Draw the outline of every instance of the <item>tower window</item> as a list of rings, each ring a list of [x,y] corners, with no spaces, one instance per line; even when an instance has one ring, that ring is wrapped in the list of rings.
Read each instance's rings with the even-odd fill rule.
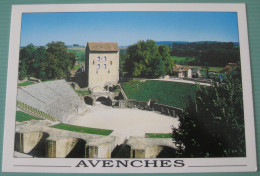
[[[112,65],[112,61],[110,61],[110,65]]]
[[[105,70],[107,66],[105,65],[107,64],[104,64],[104,68]]]
[[[100,61],[100,57],[97,57],[97,61]]]
[[[93,59],[93,64],[95,64],[95,61]]]
[[[105,55],[104,60],[105,61],[107,61],[107,57]]]
[[[97,64],[97,69],[100,69],[100,64]]]

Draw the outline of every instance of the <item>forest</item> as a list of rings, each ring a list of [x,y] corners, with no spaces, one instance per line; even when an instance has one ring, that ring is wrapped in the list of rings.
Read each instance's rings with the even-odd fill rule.
[[[223,67],[229,63],[235,63],[239,61],[240,57],[240,53],[239,46],[235,45],[235,43],[231,42],[193,42],[189,43],[174,43],[172,46],[171,55],[174,56],[184,57],[191,58],[189,57],[195,58],[195,59],[185,64],[189,65],[219,67]]]

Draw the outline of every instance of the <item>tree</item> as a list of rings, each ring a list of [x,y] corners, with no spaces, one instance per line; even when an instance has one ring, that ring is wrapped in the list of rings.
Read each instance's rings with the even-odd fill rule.
[[[171,72],[171,67],[173,63],[170,59],[170,48],[166,45],[161,46],[157,46],[155,41],[151,40],[146,40],[148,41],[139,41],[139,42],[128,47],[126,51],[124,66],[124,71],[128,73],[129,76],[140,77],[158,77],[166,74],[167,73]]]
[[[158,51],[163,61],[165,72],[164,70],[165,75],[167,72],[167,74],[171,74],[173,72],[174,62],[172,59],[171,61],[170,48],[168,45],[160,45],[158,49]]]
[[[63,42],[52,42],[47,44],[47,49],[44,47],[35,47],[34,45],[30,44],[20,50],[19,71],[19,79],[23,79],[26,77],[32,76],[42,80],[50,79],[63,78],[69,79],[70,75],[70,70],[73,69],[76,59],[75,53],[67,53],[67,48]]]
[[[19,70],[18,79],[23,79],[30,76],[33,76],[33,71],[32,66],[34,62],[35,56],[35,46],[32,44],[30,44],[20,50],[19,68]]]
[[[180,124],[178,129],[174,127],[172,134],[175,141],[183,144],[177,152],[179,157],[241,157],[245,156],[245,137],[244,120],[241,76],[240,67],[236,67],[232,73],[226,76],[223,83],[219,85],[215,84],[213,86],[205,87],[199,87],[194,101],[191,100],[184,112],[180,117]]]

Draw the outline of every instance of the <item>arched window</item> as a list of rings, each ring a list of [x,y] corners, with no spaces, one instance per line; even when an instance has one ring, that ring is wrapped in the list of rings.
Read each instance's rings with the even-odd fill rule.
[[[107,65],[105,63],[104,65],[104,69],[106,69]]]
[[[97,64],[97,69],[100,69],[100,64]]]
[[[100,61],[100,57],[98,55],[97,60],[98,61]]]

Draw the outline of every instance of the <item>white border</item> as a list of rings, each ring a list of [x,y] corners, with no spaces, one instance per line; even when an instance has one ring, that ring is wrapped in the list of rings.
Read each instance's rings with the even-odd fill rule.
[[[145,4],[141,3],[139,4],[69,4],[57,5],[13,5],[12,9],[10,39],[8,65],[8,74],[6,99],[5,118],[4,141],[2,168],[2,172],[25,172],[80,173],[176,173],[199,172],[238,172],[257,171],[256,156],[255,133],[253,105],[250,62],[247,25],[245,4],[223,4],[179,3],[162,3]],[[245,117],[246,141],[246,152],[247,156],[242,158],[204,158],[184,159],[185,167],[143,168],[135,168],[131,167],[125,168],[116,168],[118,167],[104,168],[100,167],[76,168],[75,166],[79,163],[80,159],[72,159],[44,158],[40,159],[32,158],[27,159],[23,158],[13,158],[14,144],[16,101],[17,84],[20,41],[21,23],[22,13],[37,12],[119,12],[123,11],[166,11],[199,12],[237,12],[238,16],[239,37],[242,72],[244,109]],[[14,165],[23,165],[25,164],[29,165],[56,166],[72,166],[70,167],[64,167],[60,168],[56,167],[18,167]],[[208,167],[190,167],[192,166],[210,166]],[[174,161],[173,158],[168,160]]]

